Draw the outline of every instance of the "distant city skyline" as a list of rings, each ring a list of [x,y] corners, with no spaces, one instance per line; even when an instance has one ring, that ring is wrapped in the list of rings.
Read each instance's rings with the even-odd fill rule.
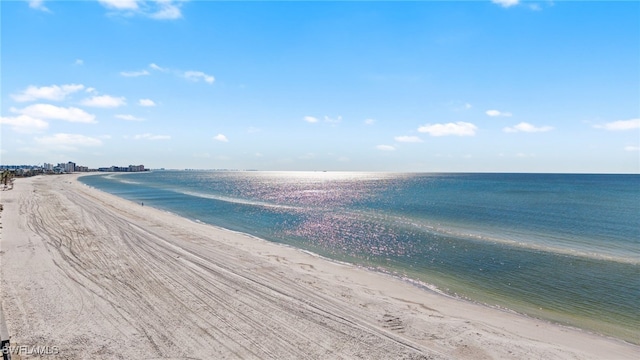
[[[529,172],[640,173],[640,2],[509,1],[505,0],[456,2],[246,2],[108,0],[73,2],[35,0],[0,2],[2,35],[0,116],[1,128],[0,164],[32,164],[74,162],[93,168],[115,164],[145,164],[147,168],[443,172]]]
[[[14,171],[35,171],[35,174],[56,174],[63,173],[86,172],[102,171],[115,172],[139,172],[150,171],[142,164],[122,166],[116,165],[94,167],[90,167],[70,161],[55,164],[53,163],[25,164],[0,164],[0,169]]]

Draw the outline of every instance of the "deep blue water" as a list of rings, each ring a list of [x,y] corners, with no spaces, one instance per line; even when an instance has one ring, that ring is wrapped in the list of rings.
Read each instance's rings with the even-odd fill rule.
[[[439,291],[494,306],[505,307],[522,313],[619,337],[639,344],[640,314],[637,309],[640,296],[640,175],[495,174],[425,174],[310,172],[212,172],[156,171],[143,173],[97,175],[79,178],[86,184],[128,199],[166,210],[188,218],[247,233],[312,251],[334,259],[351,262],[422,282]]]

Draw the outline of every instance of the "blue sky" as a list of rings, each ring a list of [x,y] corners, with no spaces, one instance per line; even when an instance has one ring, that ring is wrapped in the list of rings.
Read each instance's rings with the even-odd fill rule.
[[[640,172],[640,2],[498,1],[442,2],[251,2],[102,0],[98,1],[2,1],[1,6],[1,164],[35,164],[73,161],[90,167],[137,164],[169,168],[224,168],[277,170],[454,171],[555,172]]]

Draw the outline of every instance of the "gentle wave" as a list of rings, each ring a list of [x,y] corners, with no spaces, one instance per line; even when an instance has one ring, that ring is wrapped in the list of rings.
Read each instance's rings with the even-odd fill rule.
[[[108,179],[117,181],[124,184],[139,185],[140,185],[143,183],[134,181],[121,179],[123,174],[110,174],[103,177],[106,179]]]
[[[528,238],[529,242],[476,232],[466,229],[458,229],[434,223],[428,223],[423,219],[412,219],[400,216],[385,214],[381,216],[379,211],[372,211],[340,209],[341,215],[355,217],[354,221],[383,221],[400,225],[409,226],[435,235],[444,236],[473,241],[481,241],[491,243],[495,243],[518,248],[589,259],[615,262],[636,265],[640,265],[640,256],[628,256],[609,254],[605,254],[601,252],[581,250],[575,248],[555,246],[541,243],[532,238]],[[243,205],[274,209],[291,210],[298,212],[307,212],[311,211],[322,212],[320,209],[302,206],[283,205],[264,202],[184,190],[174,189],[174,191],[185,195]],[[306,192],[321,192],[324,190],[306,190]],[[133,182],[118,180],[123,183],[138,184]]]
[[[390,222],[412,227],[436,235],[445,236],[473,241],[480,241],[500,244],[513,247],[550,253],[596,260],[600,260],[616,262],[625,264],[640,265],[640,255],[636,256],[625,256],[617,254],[606,254],[601,252],[589,251],[568,247],[554,246],[547,244],[543,244],[533,238],[530,234],[527,240],[532,240],[528,242],[473,231],[468,229],[458,229],[448,226],[444,226],[439,223],[428,223],[423,219],[418,220],[400,216],[388,215],[380,216],[379,212],[371,211],[357,211],[352,214],[357,214],[362,219],[366,219]],[[528,237],[524,233],[521,237]]]
[[[208,199],[221,201],[229,203],[239,204],[253,206],[271,208],[277,209],[298,210],[303,210],[304,208],[295,206],[275,204],[271,203],[256,201],[249,200],[238,198],[228,197],[217,195],[203,193],[191,191],[174,189],[172,191],[186,195],[191,196]]]

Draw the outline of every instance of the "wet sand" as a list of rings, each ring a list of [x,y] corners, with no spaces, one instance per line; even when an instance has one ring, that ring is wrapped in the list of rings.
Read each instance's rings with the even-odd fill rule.
[[[181,358],[200,359],[337,359],[639,359],[640,347],[616,340],[443,296],[376,272],[326,260],[302,251],[189,220],[92,189],[76,181],[77,174],[17,179],[13,190],[0,192],[2,204],[0,250],[0,298],[13,346],[50,346],[59,352],[42,357],[48,359],[155,359]]]

